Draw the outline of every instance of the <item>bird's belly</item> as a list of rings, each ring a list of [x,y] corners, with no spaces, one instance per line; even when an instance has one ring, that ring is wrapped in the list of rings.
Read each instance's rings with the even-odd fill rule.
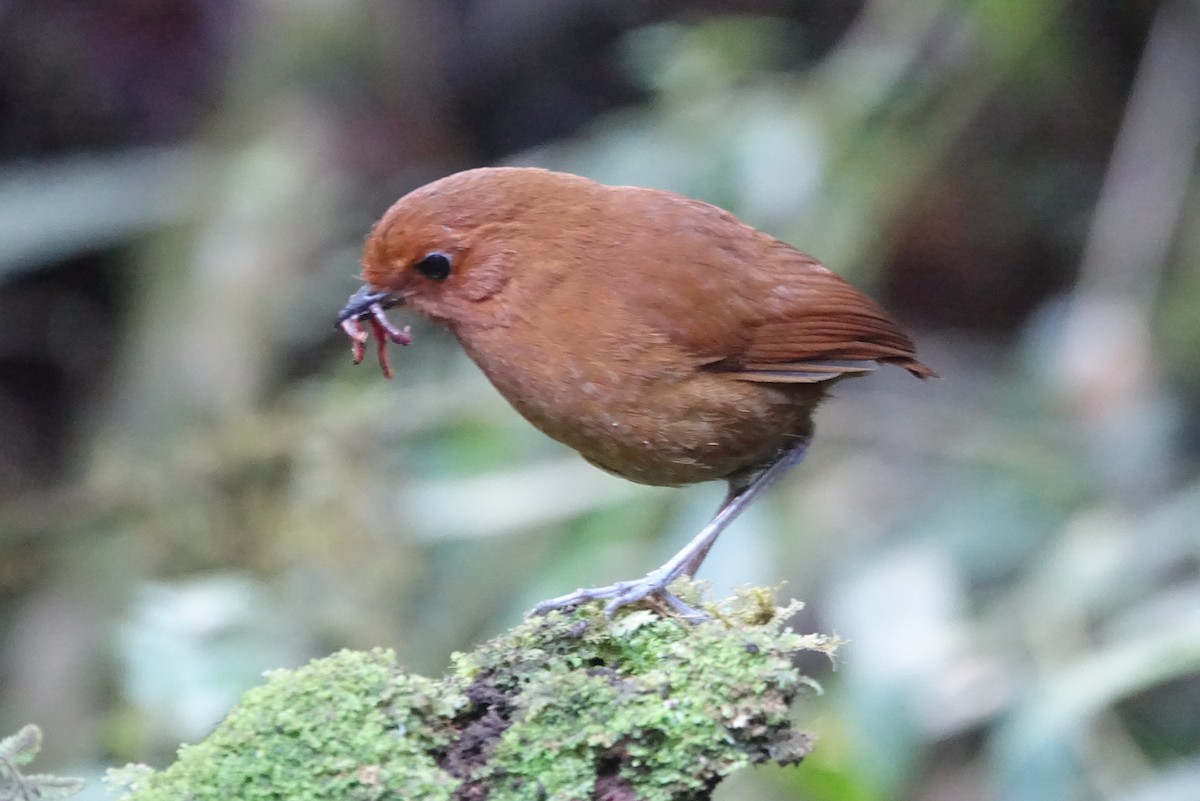
[[[811,413],[823,391],[818,385],[789,386],[757,384],[714,373],[697,372],[685,377],[635,377],[612,381],[581,379],[565,381],[557,374],[548,379],[536,368],[528,370],[485,371],[500,391],[524,417],[549,436],[577,450],[588,462],[640,484],[675,486],[725,478],[769,461],[790,439],[811,434]]]
[[[579,451],[587,460],[608,471],[640,483],[664,486],[675,486],[725,478],[769,461],[789,439],[809,433],[809,413],[794,402],[768,396],[785,394],[766,387],[748,386],[733,403],[698,404],[683,388],[673,398],[671,391],[656,393],[654,404],[632,408],[615,406],[593,410],[587,425],[569,424],[557,431],[542,429]]]

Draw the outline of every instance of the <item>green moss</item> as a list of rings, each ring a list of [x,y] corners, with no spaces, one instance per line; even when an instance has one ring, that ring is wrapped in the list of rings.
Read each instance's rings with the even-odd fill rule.
[[[128,801],[167,799],[443,799],[485,796],[493,801],[565,801],[592,798],[600,781],[608,792],[649,801],[701,797],[725,775],[752,762],[798,762],[809,750],[809,738],[791,728],[789,702],[808,681],[793,668],[792,657],[802,649],[832,650],[835,643],[819,635],[800,636],[788,630],[760,590],[731,601],[716,622],[693,626],[643,610],[627,612],[609,626],[596,607],[530,620],[469,654],[455,655],[451,674],[439,682],[401,674],[390,651],[341,652],[296,671],[274,671],[265,685],[252,691],[206,741],[182,748],[177,762],[161,772],[135,775]]]
[[[406,676],[398,671],[392,652],[380,649],[369,652],[341,652],[294,671],[273,671],[264,686],[251,690],[208,739],[180,749],[178,760],[167,769],[140,778],[127,798],[143,801],[295,799],[449,799],[457,781],[438,770],[431,754],[450,740],[449,721],[466,700],[423,677]]]

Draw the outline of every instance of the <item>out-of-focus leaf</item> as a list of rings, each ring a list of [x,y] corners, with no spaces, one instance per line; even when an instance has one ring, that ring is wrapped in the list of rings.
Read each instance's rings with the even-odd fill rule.
[[[1113,801],[1194,801],[1197,796],[1197,790],[1200,786],[1200,760],[1192,759],[1166,768],[1156,773],[1129,792],[1113,797]]]
[[[213,156],[197,145],[141,150],[121,154],[84,157],[0,169],[0,279],[82,252],[112,246],[158,227],[183,220],[199,208],[212,166]]]
[[[433,539],[493,536],[507,532],[562,521],[635,496],[639,490],[637,486],[603,472],[572,455],[564,459],[517,466],[475,477],[425,482],[406,487],[397,502],[397,514],[410,516],[417,534]]]
[[[1187,616],[1161,621],[1157,628],[1147,629],[1103,645],[1079,658],[1075,663],[1059,668],[1031,686],[996,730],[991,746],[1001,799],[1032,801],[1065,797],[1062,788],[1075,768],[1073,750],[1086,731],[1087,720],[1099,711],[1138,692],[1174,678],[1200,672],[1200,611]]]
[[[118,643],[125,685],[123,689],[144,715],[153,734],[175,740],[197,739],[222,718],[245,690],[257,683],[265,669],[298,664],[309,655],[305,636],[297,631],[288,612],[264,587],[244,575],[216,574],[178,582],[148,584],[141,588],[130,616],[121,628]]]
[[[931,546],[905,547],[853,568],[854,572],[840,581],[830,601],[830,629],[848,640],[839,685],[855,734],[869,784],[881,788],[886,798],[899,794],[918,764],[925,741],[920,734],[926,720],[937,713],[925,707],[942,701],[941,684],[947,680],[962,648],[961,618],[964,612],[963,575],[946,553]]]

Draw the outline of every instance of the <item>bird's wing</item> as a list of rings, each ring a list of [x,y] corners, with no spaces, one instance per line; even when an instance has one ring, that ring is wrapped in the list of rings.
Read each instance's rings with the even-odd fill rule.
[[[915,359],[915,346],[882,309],[858,289],[811,261],[796,290],[789,292],[788,287],[798,282],[790,276],[780,277],[777,291],[788,300],[775,309],[764,309],[765,316],[750,322],[748,342],[742,350],[714,366],[728,370],[747,380],[778,383],[812,383],[872,372],[879,363],[894,363],[921,378],[933,376],[932,371]]]
[[[641,300],[643,319],[654,319],[672,341],[694,357],[698,367],[733,374],[744,380],[774,383],[814,383],[871,372],[881,363],[895,364],[923,379],[935,374],[915,358],[915,344],[873,300],[815,260],[779,241],[760,235],[767,245],[756,248],[748,239],[743,253],[726,250],[720,258],[696,265],[689,281],[676,281],[657,291],[645,282]]]
[[[695,367],[729,373],[747,381],[778,383],[812,383],[871,372],[880,362],[897,364],[922,379],[935,374],[915,359],[915,346],[882,309],[866,295],[806,254],[747,225],[718,207],[670,194],[637,190],[640,194],[625,199],[638,202],[637,225],[624,229],[635,270],[611,270],[604,280],[632,282],[619,296],[636,306],[632,319],[644,321],[691,357]]]

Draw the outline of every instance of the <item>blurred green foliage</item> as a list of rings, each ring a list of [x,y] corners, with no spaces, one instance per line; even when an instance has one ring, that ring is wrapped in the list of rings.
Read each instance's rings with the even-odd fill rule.
[[[342,647],[389,646],[409,671],[437,675],[450,655],[514,623],[537,599],[649,570],[684,541],[720,498],[719,487],[653,491],[602,474],[527,426],[491,389],[446,334],[414,322],[416,344],[395,356],[399,376],[387,384],[370,365],[352,368],[331,317],[355,286],[357,251],[372,221],[401,192],[454,169],[494,160],[570,170],[610,182],[666,187],[715,202],[821,258],[898,312],[943,380],[921,384],[895,374],[844,384],[820,415],[810,460],[723,539],[704,571],[718,587],[782,580],[808,604],[801,625],[849,640],[802,725],[821,739],[802,769],[744,771],[720,789],[723,799],[1192,799],[1200,770],[1200,435],[1200,202],[1194,166],[1200,122],[1200,10],[1188,0],[1133,5],[930,0],[901,3],[547,3],[191,3],[179,19],[99,1],[92,16],[27,2],[0,7],[0,111],[0,339],[0,732],[35,721],[46,731],[49,770],[96,775],[108,763],[167,760],[179,741],[198,738],[259,675]]]

